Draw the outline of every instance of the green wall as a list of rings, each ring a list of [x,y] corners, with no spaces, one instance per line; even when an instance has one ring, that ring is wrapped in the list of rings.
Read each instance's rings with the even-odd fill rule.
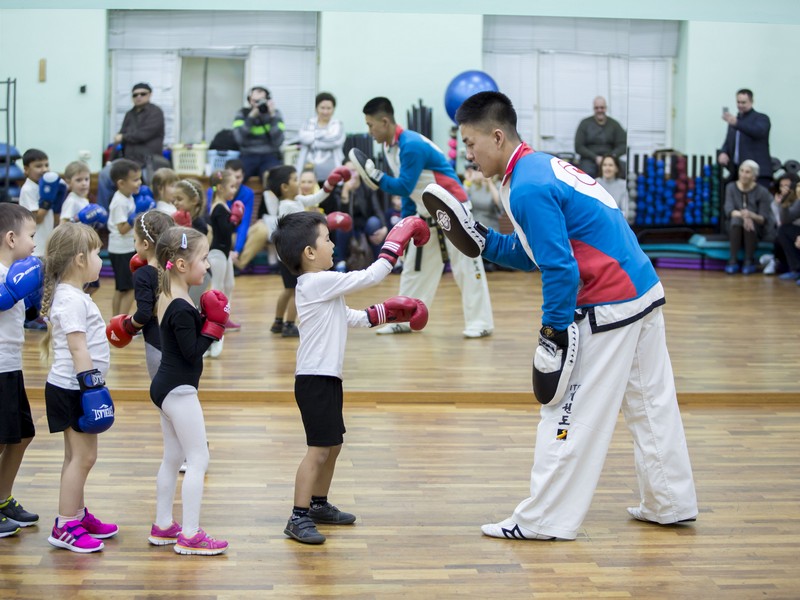
[[[795,64],[800,53],[800,12],[793,0],[772,0],[755,3],[738,0],[674,1],[668,4],[623,0],[559,3],[530,0],[508,0],[500,4],[474,1],[412,0],[377,4],[372,0],[302,0],[262,2],[235,0],[229,9],[320,10],[319,87],[336,93],[339,103],[337,113],[349,131],[365,131],[360,108],[373,95],[387,95],[396,104],[399,122],[405,123],[405,111],[419,100],[434,108],[434,141],[444,147],[450,123],[443,110],[443,92],[450,79],[460,71],[481,67],[483,10],[506,14],[668,19],[684,20],[673,91],[674,107],[673,146],[688,153],[712,153],[722,141],[726,129],[719,115],[723,106],[735,107],[735,90],[744,86],[755,90],[755,107],[773,119],[772,150],[775,157],[800,159],[800,152],[795,150],[794,103],[800,95],[800,85],[788,65]],[[40,147],[49,153],[54,167],[60,170],[82,150],[90,150],[93,170],[99,168],[101,151],[109,135],[104,131],[108,88],[106,8],[186,8],[185,2],[140,0],[133,2],[69,2],[76,9],[61,9],[66,3],[59,0],[2,1],[0,11],[0,79],[18,78],[17,143],[21,148]],[[195,0],[192,9],[219,9],[219,2]],[[38,83],[38,65],[41,58],[47,59],[47,81]],[[80,85],[87,85],[87,94],[79,94]],[[5,126],[0,120],[0,138]]]

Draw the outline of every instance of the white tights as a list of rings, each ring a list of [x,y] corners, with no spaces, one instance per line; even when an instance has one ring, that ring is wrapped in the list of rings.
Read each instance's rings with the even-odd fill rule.
[[[173,506],[179,469],[185,457],[187,464],[187,469],[184,475],[181,493],[183,509],[182,529],[185,536],[190,537],[198,531],[204,481],[209,461],[209,455],[203,413],[196,389],[188,385],[181,385],[171,391],[164,399],[161,410],[161,424],[164,443],[164,455],[157,477],[156,525],[163,529],[169,528],[173,520]]]

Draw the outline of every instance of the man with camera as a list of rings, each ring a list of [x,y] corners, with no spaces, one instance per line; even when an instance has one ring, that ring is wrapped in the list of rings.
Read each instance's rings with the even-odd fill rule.
[[[233,132],[241,152],[241,159],[244,165],[244,181],[255,174],[263,179],[264,172],[283,163],[280,147],[284,139],[285,125],[280,111],[276,109],[274,101],[271,97],[270,92],[264,87],[256,86],[250,89],[248,97],[249,106],[241,109],[235,118],[233,125]]]

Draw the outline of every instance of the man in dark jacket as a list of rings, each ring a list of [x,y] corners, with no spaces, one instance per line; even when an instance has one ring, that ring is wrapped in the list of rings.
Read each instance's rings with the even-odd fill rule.
[[[283,163],[281,148],[284,138],[285,125],[282,116],[268,90],[264,87],[256,86],[251,88],[248,98],[249,106],[240,110],[233,123],[233,132],[240,149],[240,158],[244,165],[244,181],[255,174],[263,179],[264,172]]]
[[[139,83],[133,86],[132,92],[133,108],[126,113],[120,131],[115,137],[115,142],[122,145],[122,156],[136,162],[144,168],[154,156],[161,157],[163,152],[165,123],[163,111],[157,105],[150,103],[152,89],[148,83]]]
[[[118,149],[115,158],[123,157],[131,160],[142,166],[144,182],[149,183],[153,173],[159,168],[171,166],[163,156],[165,121],[162,109],[149,101],[153,90],[148,83],[136,83],[132,89],[133,108],[126,113],[120,131],[115,135],[114,142]],[[105,208],[109,207],[110,201],[116,188],[110,177],[111,160],[109,161],[99,173],[98,180],[97,203]]]
[[[753,92],[748,89],[739,89],[736,95],[738,114],[734,115],[724,108],[722,118],[728,125],[726,138],[718,154],[718,161],[720,165],[727,167],[731,174],[731,180],[736,180],[738,176],[738,166],[747,159],[755,160],[759,167],[758,183],[769,188],[772,182],[772,166],[769,145],[769,136],[771,125],[769,117],[765,114],[753,110]]]

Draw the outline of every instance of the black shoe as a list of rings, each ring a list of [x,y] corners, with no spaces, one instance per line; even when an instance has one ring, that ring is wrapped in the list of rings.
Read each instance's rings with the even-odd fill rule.
[[[296,325],[287,323],[284,323],[281,333],[281,337],[299,337],[299,331]]]
[[[302,543],[311,544],[323,544],[327,539],[317,530],[314,522],[308,516],[304,516],[297,519],[289,519],[284,530],[284,534]]]
[[[325,524],[342,525],[351,524],[356,521],[355,515],[341,511],[335,506],[327,502],[325,505],[317,508],[310,508],[308,515],[315,523]]]
[[[271,333],[278,334],[282,333],[283,329],[283,321],[275,320],[272,325],[270,329]]]

